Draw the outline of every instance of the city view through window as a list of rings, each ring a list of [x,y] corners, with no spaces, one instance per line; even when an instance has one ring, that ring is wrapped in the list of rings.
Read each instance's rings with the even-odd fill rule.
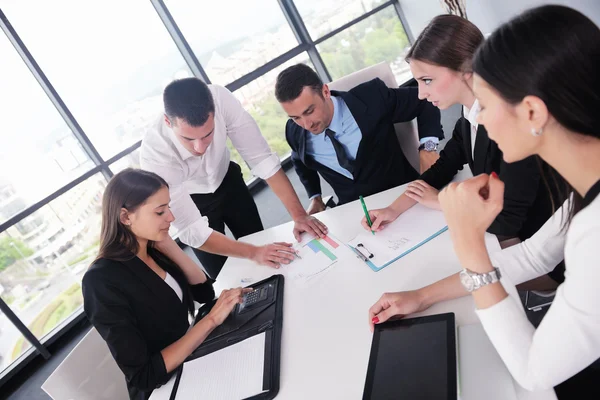
[[[128,167],[139,167],[139,150],[135,149],[96,173],[97,163],[70,128],[6,36],[0,33],[0,53],[4,71],[0,79],[0,106],[4,113],[3,145],[0,149],[0,223],[5,227],[0,233],[0,297],[41,342],[82,310],[81,278],[97,253],[100,227],[102,194],[109,176]],[[2,0],[3,12],[104,163],[142,139],[148,126],[162,115],[162,89],[174,79],[192,76],[191,71],[153,6],[146,0],[111,0],[94,3],[65,0],[37,3],[35,12],[19,0]],[[165,0],[165,5],[212,83],[226,86],[300,45],[277,0],[217,2],[192,2],[180,0]],[[383,61],[388,62],[400,85],[412,77],[404,58],[409,42],[394,6],[390,5],[316,45],[316,49],[332,80]],[[277,74],[290,65],[302,63],[315,67],[307,52],[300,53],[234,91],[235,96],[256,121],[272,150],[282,158],[289,156],[290,149],[285,140],[284,129],[287,117],[273,95]],[[361,0],[295,0],[294,4],[313,41],[318,39],[379,6],[383,1]],[[0,371],[11,366],[30,349],[31,345],[6,317],[0,312]],[[62,193],[25,217],[14,218],[57,191]],[[233,160],[241,164],[246,182],[253,179],[246,165],[229,143]],[[86,178],[68,190],[61,188],[85,174]]]

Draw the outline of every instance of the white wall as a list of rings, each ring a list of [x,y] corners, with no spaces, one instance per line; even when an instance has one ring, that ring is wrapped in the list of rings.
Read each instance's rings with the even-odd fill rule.
[[[557,0],[553,1],[535,0],[466,0],[468,18],[480,28],[484,34],[491,32],[501,24],[507,21],[524,10],[546,4],[558,4],[565,5],[578,10],[587,16],[600,27],[600,0]],[[398,0],[401,6],[413,35],[415,39],[434,16],[445,13],[439,0]]]

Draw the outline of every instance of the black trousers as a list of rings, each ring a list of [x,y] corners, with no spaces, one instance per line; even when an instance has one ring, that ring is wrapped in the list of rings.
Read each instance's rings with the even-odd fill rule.
[[[208,218],[209,226],[214,230],[224,234],[226,224],[236,239],[263,230],[263,226],[254,200],[243,179],[240,166],[231,161],[228,170],[220,186],[214,193],[200,194],[192,194],[191,197],[202,215]],[[210,277],[216,279],[226,260],[226,256],[209,253],[193,248],[194,252]]]

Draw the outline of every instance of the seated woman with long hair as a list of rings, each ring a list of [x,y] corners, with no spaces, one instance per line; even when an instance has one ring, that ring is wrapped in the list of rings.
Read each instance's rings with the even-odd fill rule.
[[[175,369],[200,345],[213,330],[223,322],[248,289],[237,288],[223,292],[209,313],[196,324],[190,327],[194,312],[194,302],[205,303],[214,299],[213,283],[204,273],[178,246],[168,235],[170,224],[174,219],[169,207],[170,198],[167,183],[156,174],[142,170],[126,169],[113,177],[105,189],[102,204],[102,222],[99,255],[82,279],[85,314],[106,342],[115,360],[125,376],[131,399],[147,399],[155,388],[167,382]]]

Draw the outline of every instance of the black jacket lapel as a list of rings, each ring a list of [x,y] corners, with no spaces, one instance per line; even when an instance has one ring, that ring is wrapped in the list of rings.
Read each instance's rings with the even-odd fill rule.
[[[345,103],[357,124],[362,136],[358,148],[356,156],[355,168],[352,175],[355,177],[359,176],[361,168],[365,165],[362,160],[365,144],[365,139],[371,133],[373,124],[368,117],[368,108],[366,104],[350,92],[345,92],[331,91],[332,95],[341,97]]]
[[[479,125],[477,130],[474,153],[473,170],[473,174],[477,175],[485,172],[485,167],[488,154],[488,150],[490,145],[490,140],[486,131],[483,125]]]
[[[153,271],[140,259],[136,255],[132,259],[122,262],[139,280],[145,286],[148,291],[148,307],[152,308],[156,312],[170,314],[174,314],[172,310],[181,309],[183,304],[173,289],[158,275]]]

